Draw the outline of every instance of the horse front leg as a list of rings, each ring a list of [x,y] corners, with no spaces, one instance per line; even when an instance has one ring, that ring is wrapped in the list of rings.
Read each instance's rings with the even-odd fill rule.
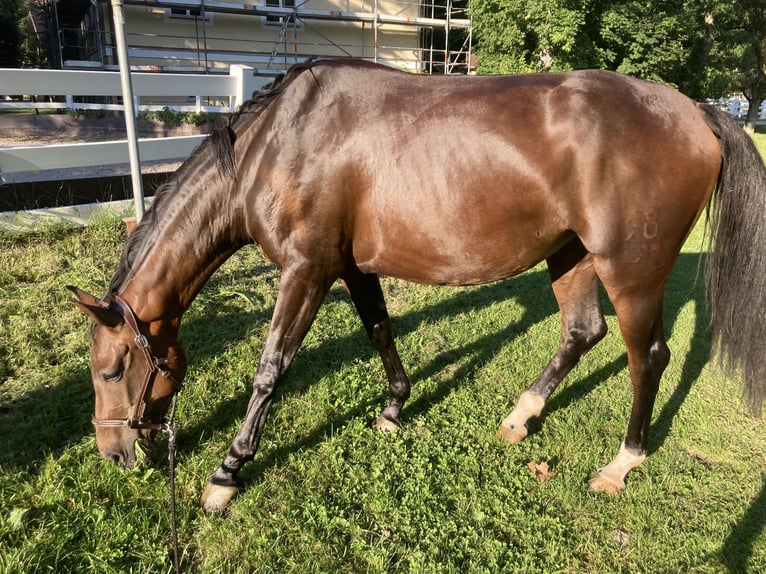
[[[379,280],[376,274],[364,274],[354,264],[341,275],[342,283],[351,297],[363,323],[371,342],[380,355],[389,385],[389,403],[373,424],[373,429],[385,432],[395,432],[399,427],[399,417],[404,404],[410,395],[410,384],[395,346],[390,322]]]
[[[201,497],[202,507],[209,512],[223,511],[238,492],[237,474],[245,463],[254,458],[265,426],[266,418],[276,390],[313,321],[332,281],[316,278],[321,276],[310,273],[283,270],[280,288],[268,335],[253,384],[253,390],[244,419],[227,455],[221,465],[209,478]]]

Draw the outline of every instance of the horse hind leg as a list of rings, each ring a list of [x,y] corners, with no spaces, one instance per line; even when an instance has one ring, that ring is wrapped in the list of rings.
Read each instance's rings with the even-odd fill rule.
[[[546,402],[558,386],[585,353],[603,338],[607,332],[599,297],[598,281],[591,258],[579,240],[575,238],[547,260],[554,293],[560,308],[561,334],[558,350],[552,359],[530,387],[522,393],[515,408],[503,421],[498,431],[498,438],[511,443],[518,443],[528,435],[528,420],[540,415]]]
[[[404,404],[410,395],[410,384],[395,346],[390,322],[379,280],[376,274],[364,274],[354,264],[341,275],[341,279],[357,310],[370,340],[380,355],[389,385],[389,403],[373,424],[373,429],[388,433],[399,430],[399,417]]]
[[[626,345],[629,371],[633,390],[632,408],[626,436],[616,457],[607,465],[599,470],[589,484],[591,490],[602,492],[617,493],[625,490],[625,478],[630,471],[641,464],[646,457],[650,422],[661,377],[670,359],[670,352],[666,343],[662,319],[662,302],[664,294],[665,277],[645,277],[631,289],[615,289],[611,279],[601,277],[614,305],[623,339]]]

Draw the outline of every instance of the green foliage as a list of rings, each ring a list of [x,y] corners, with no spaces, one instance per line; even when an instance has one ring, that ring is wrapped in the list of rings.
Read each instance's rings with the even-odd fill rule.
[[[205,516],[197,502],[204,481],[224,456],[243,416],[279,282],[279,273],[253,248],[241,250],[215,274],[186,314],[181,334],[191,365],[179,403],[179,462],[177,481],[183,571],[207,573],[461,572],[757,572],[766,570],[765,422],[747,416],[736,386],[708,364],[709,323],[701,282],[696,280],[702,236],[699,228],[689,241],[669,280],[665,322],[673,355],[658,396],[648,460],[630,475],[628,490],[621,497],[588,493],[585,480],[618,451],[631,405],[624,350],[612,309],[606,306],[610,334],[574,370],[523,443],[511,446],[495,440],[496,426],[549,359],[559,339],[559,319],[543,266],[508,281],[466,289],[421,286],[383,279],[399,350],[413,380],[413,394],[403,413],[401,431],[393,436],[376,434],[368,427],[385,404],[384,371],[343,291],[335,286],[278,393],[257,458],[242,473],[246,488],[226,516]],[[85,229],[70,231],[52,229],[21,237],[0,237],[0,572],[171,572],[168,479],[163,460],[125,473],[99,457],[93,436],[87,321],[69,302],[68,283],[100,293],[111,276],[125,238],[120,221],[104,221]],[[539,484],[525,465],[547,460],[556,476]]]
[[[208,112],[184,112],[176,111],[166,106],[161,111],[145,111],[140,114],[147,119],[160,121],[169,126],[176,127],[185,124],[189,124],[199,126],[215,120],[219,117],[219,114]]]
[[[588,0],[553,0],[549,2],[535,2],[524,0],[480,0],[472,3],[472,16],[478,40],[478,51],[480,55],[479,73],[518,73],[593,67],[598,65],[598,54],[593,50],[592,41],[586,31],[589,25],[587,8]]]
[[[577,69],[591,67],[611,69],[666,83],[680,83],[688,66],[702,23],[701,15],[685,2],[648,3],[635,1],[618,2],[583,0],[555,0],[551,2],[478,0],[473,7],[480,59],[480,71],[487,73],[501,72],[532,72]]]
[[[697,15],[687,12],[684,5],[671,7],[673,3],[650,3],[635,1],[608,6],[602,14],[600,23],[601,47],[607,67],[620,72],[655,81],[671,83],[679,76],[679,71],[684,70],[688,62],[690,43],[697,30],[689,23],[695,21]]]
[[[676,86],[694,98],[717,97],[733,89],[747,91],[755,78],[766,86],[766,4],[761,0],[694,2],[679,0],[650,3],[633,0],[554,0],[547,2],[532,0],[475,0],[472,6],[480,73],[518,73],[593,68],[609,69]]]
[[[96,118],[98,119],[113,116],[114,112],[109,110],[101,109],[86,109],[78,108],[76,109],[67,110],[67,115],[77,118]]]
[[[733,91],[742,92],[750,102],[751,110],[756,110],[762,100],[766,98],[766,4],[761,0],[744,0],[737,2],[719,1],[713,3],[709,18],[710,35],[712,40],[706,77],[706,81],[711,95],[718,96]],[[754,115],[748,118],[748,128],[753,129]]]
[[[24,16],[23,4],[18,0],[0,0],[0,67],[16,68],[20,66],[22,59],[22,51],[21,49],[23,38],[21,30],[21,22]]]

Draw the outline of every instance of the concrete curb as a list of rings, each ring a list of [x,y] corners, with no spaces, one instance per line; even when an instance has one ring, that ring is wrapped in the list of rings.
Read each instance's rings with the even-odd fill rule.
[[[99,220],[127,217],[133,215],[133,199],[110,202],[85,204],[81,205],[22,211],[0,212],[0,232],[15,234],[22,234],[46,229],[52,227],[82,227]],[[147,209],[153,198],[147,198]]]

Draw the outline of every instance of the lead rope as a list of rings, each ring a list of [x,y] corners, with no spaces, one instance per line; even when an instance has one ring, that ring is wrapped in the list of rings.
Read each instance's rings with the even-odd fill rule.
[[[174,394],[172,400],[169,419],[166,425],[166,430],[168,434],[168,460],[169,464],[170,498],[171,522],[173,549],[173,558],[175,573],[180,574],[179,550],[176,505],[175,478],[176,456],[176,431],[175,420],[176,400],[177,394]]]

